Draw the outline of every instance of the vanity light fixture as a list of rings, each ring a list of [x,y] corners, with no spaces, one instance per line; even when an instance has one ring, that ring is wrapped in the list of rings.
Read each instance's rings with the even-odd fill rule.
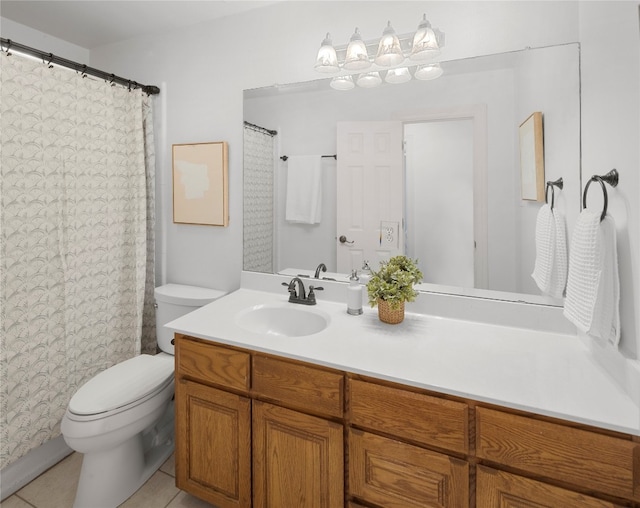
[[[375,64],[385,67],[391,67],[399,64],[406,60],[401,48],[399,39],[389,21],[379,42],[377,54],[374,60]]]
[[[333,46],[330,34],[328,32],[322,43],[316,60],[315,69],[320,72],[327,73],[331,73],[338,72],[340,69],[338,63],[336,51]]]
[[[356,85],[368,88],[380,85],[383,81],[389,83],[404,83],[414,78],[422,80],[435,79],[443,73],[439,64],[424,64],[438,55],[444,44],[444,33],[432,27],[424,14],[416,33],[397,35],[389,20],[380,40],[364,41],[357,27],[347,45],[334,47],[329,33],[322,42],[316,60],[315,69],[320,72],[337,74],[342,73],[331,80],[330,87],[339,90],[350,90]]]
[[[344,68],[350,70],[363,70],[369,68],[371,65],[366,46],[361,36],[358,28],[356,27],[354,32],[347,47],[345,59],[343,65]]]

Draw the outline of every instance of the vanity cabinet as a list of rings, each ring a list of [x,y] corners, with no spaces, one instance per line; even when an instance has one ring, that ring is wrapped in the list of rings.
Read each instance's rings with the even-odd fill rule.
[[[349,409],[348,418],[351,425],[348,438],[349,472],[349,494],[355,499],[387,508],[442,507],[460,508],[469,506],[469,465],[466,459],[468,451],[468,408],[465,403],[432,396],[427,394],[352,378],[349,382]]]
[[[281,508],[344,508],[344,436],[343,413],[344,375],[337,372],[212,343],[176,334],[176,483],[178,487],[220,508]]]
[[[175,407],[176,415],[176,486],[221,508],[242,508],[251,506],[251,400],[248,396],[249,388],[250,354],[181,337],[176,337],[175,351],[176,359]]]
[[[583,428],[478,406],[476,410],[476,455],[481,461],[502,466],[534,477],[562,484],[585,492],[631,500],[640,501],[640,444],[630,438],[624,438]]]
[[[628,435],[461,398],[298,361],[176,334],[176,486],[220,508],[422,508],[429,507],[452,508],[640,508],[640,437]]]

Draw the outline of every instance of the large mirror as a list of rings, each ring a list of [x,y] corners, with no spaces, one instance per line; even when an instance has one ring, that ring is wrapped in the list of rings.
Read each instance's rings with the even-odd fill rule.
[[[577,43],[443,62],[444,75],[434,80],[387,84],[372,89],[332,90],[327,79],[244,91],[245,144],[244,156],[244,270],[309,275],[323,262],[328,270],[320,275],[343,280],[348,270],[338,264],[342,251],[350,242],[340,221],[345,207],[359,207],[359,197],[336,193],[341,184],[340,132],[351,123],[399,122],[404,152],[400,186],[394,185],[394,199],[401,201],[402,215],[396,223],[383,224],[379,229],[380,242],[391,240],[410,256],[418,259],[425,276],[424,290],[554,305],[563,303],[542,295],[531,277],[535,259],[535,222],[543,202],[521,199],[519,125],[535,111],[543,114],[545,182],[563,178],[564,189],[553,188],[554,207],[565,214],[570,231],[580,211],[580,51]],[[320,203],[315,223],[287,221],[287,190],[292,197],[293,162],[309,155],[320,156]],[[368,259],[374,270],[380,260]]]

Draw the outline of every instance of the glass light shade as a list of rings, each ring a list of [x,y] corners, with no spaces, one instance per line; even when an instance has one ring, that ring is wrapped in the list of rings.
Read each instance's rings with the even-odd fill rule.
[[[346,51],[345,61],[343,67],[349,70],[363,70],[370,67],[371,65],[365,44],[359,32],[358,28],[356,28],[354,33],[351,38]]]
[[[384,30],[378,46],[378,51],[374,61],[378,65],[386,67],[390,67],[400,64],[405,58],[402,52],[399,40],[390,22],[388,22],[387,26]]]
[[[409,56],[410,60],[419,61],[426,60],[438,55],[440,52],[440,48],[437,36],[427,19],[426,20],[426,13],[423,17],[413,38],[412,50]]]
[[[373,88],[379,86],[382,82],[379,72],[375,71],[374,72],[364,73],[359,75],[357,79],[357,85],[363,88]]]
[[[421,80],[428,80],[435,79],[439,77],[444,73],[439,63],[434,63],[432,64],[426,64],[418,66],[414,74],[414,78]]]
[[[348,75],[346,76],[338,76],[333,78],[330,83],[330,87],[337,90],[352,90],[355,86],[352,76]]]
[[[333,47],[331,38],[328,32],[325,39],[324,39],[318,52],[315,68],[318,72],[327,73],[339,72],[339,67],[335,48]]]
[[[397,68],[389,70],[386,75],[385,80],[388,84],[389,83],[395,84],[404,83],[408,81],[411,80],[411,75],[407,67],[400,67],[402,68]]]

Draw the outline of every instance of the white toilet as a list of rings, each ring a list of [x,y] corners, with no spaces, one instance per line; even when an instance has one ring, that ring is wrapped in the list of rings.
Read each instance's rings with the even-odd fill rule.
[[[84,454],[74,508],[114,508],[131,496],[162,464],[173,453],[174,415],[173,403],[174,385],[174,359],[173,332],[164,328],[165,324],[223,296],[224,292],[206,288],[173,284],[168,284],[155,289],[157,342],[161,352],[155,355],[139,355],[101,372],[82,386],[71,399],[61,424],[62,433],[67,444],[74,450]]]

